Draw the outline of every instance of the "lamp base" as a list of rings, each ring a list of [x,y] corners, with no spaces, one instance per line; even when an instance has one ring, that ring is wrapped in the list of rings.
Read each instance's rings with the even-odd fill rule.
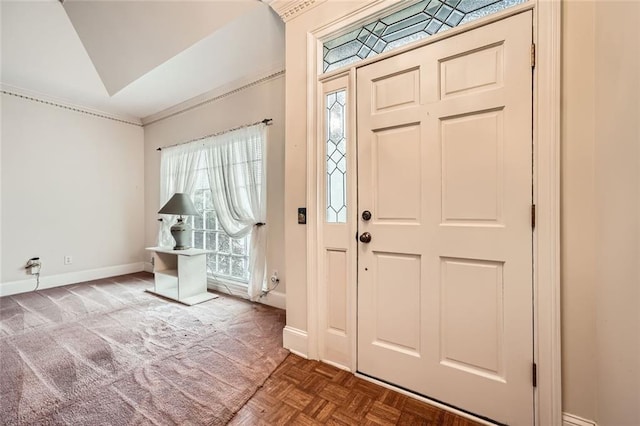
[[[171,234],[173,237],[176,243],[173,249],[176,250],[185,250],[191,248],[189,245],[190,243],[191,230],[189,226],[185,223],[183,218],[181,216],[176,223],[170,229]]]

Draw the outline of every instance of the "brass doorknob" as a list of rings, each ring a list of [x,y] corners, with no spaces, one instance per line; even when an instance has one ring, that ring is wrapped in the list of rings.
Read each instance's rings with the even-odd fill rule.
[[[368,243],[371,242],[372,238],[371,234],[368,232],[364,232],[364,233],[360,235],[359,240],[364,243]]]

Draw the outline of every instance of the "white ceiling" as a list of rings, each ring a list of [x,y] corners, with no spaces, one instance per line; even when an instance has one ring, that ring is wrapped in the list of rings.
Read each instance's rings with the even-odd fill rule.
[[[284,68],[284,24],[268,5],[257,0],[166,1],[156,0],[110,1],[88,0],[66,0],[63,6],[58,0],[2,0],[0,4],[1,22],[1,66],[0,80],[5,88],[54,99],[117,115],[139,118],[147,117],[202,94],[223,87],[233,87],[234,82],[244,82]]]

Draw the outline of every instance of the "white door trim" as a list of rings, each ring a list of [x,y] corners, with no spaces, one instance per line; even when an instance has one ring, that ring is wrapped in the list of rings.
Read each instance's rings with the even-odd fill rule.
[[[534,40],[536,44],[536,65],[534,77],[534,201],[537,207],[536,229],[534,233],[534,343],[538,377],[535,395],[536,425],[562,425],[561,390],[560,289],[560,261],[559,256],[560,224],[560,96],[561,0],[535,0],[505,11],[462,29],[453,29],[440,35],[447,37],[527,9],[534,9]],[[320,86],[319,79],[321,40],[397,4],[387,0],[376,0],[366,4],[359,10],[308,33],[307,48],[307,206],[309,214],[307,228],[307,357],[318,360],[318,317],[317,304],[319,276],[318,264],[320,225],[322,200],[318,188],[318,173],[317,142],[322,115],[318,109]],[[421,43],[358,63],[352,67],[358,67],[437,40],[439,36],[434,36]],[[346,367],[355,370],[355,356],[354,364]],[[333,76],[327,73],[323,78]]]
[[[534,37],[537,53],[534,82],[534,201],[537,206],[536,231],[534,235],[534,317],[534,357],[538,365],[538,386],[536,390],[537,425],[562,425],[561,347],[560,260],[560,120],[561,66],[561,0],[538,0],[534,13]]]

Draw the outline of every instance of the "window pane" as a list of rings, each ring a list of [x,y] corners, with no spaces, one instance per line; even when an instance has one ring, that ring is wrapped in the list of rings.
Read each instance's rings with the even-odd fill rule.
[[[328,223],[346,223],[346,198],[347,194],[346,179],[346,89],[326,95],[326,141],[325,145],[326,153],[326,219]]]
[[[215,254],[209,254],[207,257],[207,275],[209,276],[213,276],[216,274],[217,270],[217,255]]]
[[[193,246],[196,248],[200,248],[200,249],[204,248],[204,233],[202,232],[194,232],[193,235]]]
[[[218,261],[217,270],[220,274],[228,276],[230,275],[230,260],[229,256],[218,254]]]
[[[206,225],[207,229],[212,229],[210,230],[216,229],[216,215],[214,211],[209,210],[205,212],[206,221]]]
[[[219,253],[223,253],[226,254],[230,253],[230,238],[226,235],[222,234],[218,234],[218,241],[217,250]]]
[[[244,277],[246,269],[244,262],[244,258],[233,257],[232,260],[232,275],[235,276]]]
[[[206,243],[206,249],[212,250],[216,250],[217,244],[216,245],[217,239],[217,233],[212,232],[208,232],[207,234]]]
[[[246,250],[245,243],[245,239],[233,239],[231,240],[232,244],[232,253],[238,255],[244,255]]]
[[[407,44],[417,40],[498,12],[512,6],[522,3],[528,0],[423,0],[406,8],[369,23],[346,34],[324,43],[323,54],[323,71],[328,72],[346,65]]]

